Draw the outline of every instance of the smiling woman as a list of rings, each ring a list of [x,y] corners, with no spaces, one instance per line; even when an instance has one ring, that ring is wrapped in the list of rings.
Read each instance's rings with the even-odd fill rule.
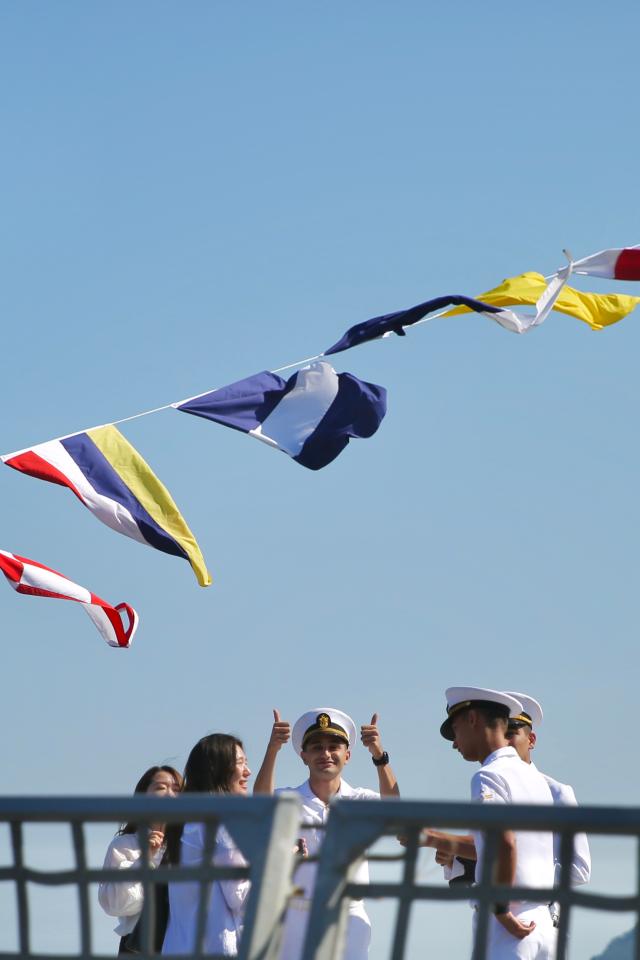
[[[246,797],[250,772],[242,742],[235,736],[217,733],[203,738],[192,749],[186,764],[184,788],[186,792],[211,793],[227,793]],[[203,952],[236,956],[243,925],[245,904],[251,881],[245,880],[214,881],[209,895]],[[162,950],[162,954],[188,954],[194,951],[200,888],[198,883],[169,883],[169,921]],[[184,825],[179,834],[170,836],[169,843],[172,861],[191,867],[201,865],[204,856],[205,829],[202,823]],[[220,826],[217,831],[212,858],[214,864],[224,866],[246,866],[246,862],[233,840],[224,827]]]
[[[103,909],[108,915],[119,918],[115,931],[121,937],[119,953],[140,953],[136,934],[144,897],[142,885],[133,874],[130,882],[107,882],[99,884],[98,899]],[[137,834],[137,824],[129,822],[123,825],[110,844],[105,857],[104,867],[125,870],[140,868],[142,852]],[[134,794],[142,793],[162,797],[173,797],[182,790],[182,776],[171,766],[154,766],[145,771],[135,787]],[[167,846],[165,840],[165,827],[163,823],[151,824],[148,840],[150,864],[154,867],[167,860]],[[167,923],[168,907],[166,886],[158,884],[155,888],[156,894],[155,929],[154,941],[156,951],[161,947]]]

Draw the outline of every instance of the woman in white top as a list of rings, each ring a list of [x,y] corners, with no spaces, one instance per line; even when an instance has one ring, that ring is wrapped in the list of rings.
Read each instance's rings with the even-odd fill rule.
[[[185,792],[222,793],[246,796],[250,772],[241,740],[226,734],[212,734],[201,739],[193,748],[186,764],[184,787]],[[236,957],[242,931],[246,899],[250,889],[250,880],[223,880],[212,883],[206,908],[206,919],[203,952]],[[169,887],[169,919],[162,954],[189,954],[194,953],[200,891],[200,884],[196,882],[170,882]],[[179,839],[179,862],[185,866],[201,865],[204,856],[205,828],[201,823],[185,824]],[[220,826],[216,835],[212,858],[214,865],[233,866],[246,866],[247,862],[224,827]],[[175,843],[172,835],[169,846]]]
[[[134,932],[142,910],[144,893],[142,885],[133,874],[128,882],[110,881],[99,884],[98,897],[100,905],[107,914],[119,919],[114,931],[121,937],[119,953],[140,953]],[[136,870],[141,864],[141,851],[135,823],[126,823],[118,832],[108,847],[104,863],[104,869]],[[182,789],[182,776],[171,766],[153,766],[144,773],[136,785],[134,793],[144,793],[160,797],[175,797]],[[167,921],[167,898],[166,887],[158,885],[156,889],[156,928],[155,933],[156,951],[161,948]],[[151,824],[149,836],[150,863],[155,867],[163,860],[166,850],[164,824]]]

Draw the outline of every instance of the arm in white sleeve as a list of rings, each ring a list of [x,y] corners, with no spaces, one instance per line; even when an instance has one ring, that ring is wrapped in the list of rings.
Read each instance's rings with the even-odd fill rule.
[[[213,860],[215,865],[224,866],[246,866],[247,862],[224,827],[220,827],[217,834]],[[243,910],[245,902],[250,890],[251,884],[249,879],[220,881],[220,888],[224,899],[230,911],[235,914]]]
[[[571,868],[571,883],[577,885],[588,883],[591,877],[591,858],[587,835],[583,833],[575,835],[574,842],[574,853]]]
[[[471,798],[473,802],[485,804],[504,804],[510,802],[509,788],[504,779],[495,773],[482,768],[473,775],[471,782]],[[477,859],[475,877],[477,881],[481,880],[483,867],[485,838],[484,831],[475,830],[471,832],[474,841]],[[502,849],[504,834],[500,839],[500,848]]]
[[[136,916],[142,909],[144,895],[142,883],[132,877],[125,880],[123,876],[123,882],[111,881],[100,883],[98,891],[98,902],[107,915],[117,917]],[[103,869],[135,870],[141,867],[141,852],[136,834],[116,835],[108,847],[104,862]],[[159,850],[150,862],[151,867],[156,867],[163,853]]]
[[[583,884],[589,882],[591,877],[591,858],[589,845],[586,833],[575,834],[574,841],[574,851],[572,860],[570,880],[572,884],[577,885]],[[563,798],[563,802],[568,805],[578,806],[577,801],[572,787],[565,784],[562,792]]]
[[[481,768],[473,776],[471,782],[471,798],[473,802],[488,803],[509,803],[511,799],[507,785],[504,779],[499,775]]]
[[[571,866],[570,881],[572,885],[580,885],[590,881],[591,873],[591,857],[587,834],[582,833],[574,835],[574,849]],[[578,806],[573,788],[569,785],[564,784],[547,777],[548,782],[554,799],[554,803],[564,806]],[[554,835],[554,857],[557,867],[557,875],[559,880],[561,839],[559,835]]]

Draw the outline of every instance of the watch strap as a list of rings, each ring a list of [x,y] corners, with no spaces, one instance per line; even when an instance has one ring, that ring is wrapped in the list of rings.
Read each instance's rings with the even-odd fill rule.
[[[385,766],[390,763],[389,754],[385,750],[379,758],[372,757],[372,761],[375,767],[380,767]]]

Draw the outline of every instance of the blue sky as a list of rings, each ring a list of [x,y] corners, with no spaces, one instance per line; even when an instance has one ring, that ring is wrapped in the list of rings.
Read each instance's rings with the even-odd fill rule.
[[[600,4],[493,4],[353,3],[35,3],[25,0],[0,11],[2,262],[2,453],[125,416],[315,354],[360,320],[446,293],[476,294],[525,269],[548,273],[563,263],[563,246],[579,257],[607,247],[638,243],[636,74],[638,5],[621,1],[614,16]],[[168,411],[122,427],[169,488],[199,540],[216,582],[207,591],[197,587],[187,564],[113,535],[61,489],[2,471],[2,547],[52,566],[113,602],[125,600],[137,607],[142,622],[130,652],[108,649],[75,605],[19,598],[7,587],[0,596],[4,642],[5,793],[128,793],[144,768],[160,759],[182,764],[193,741],[213,729],[239,732],[257,771],[275,705],[291,720],[315,704],[340,705],[362,723],[376,710],[403,792],[410,797],[466,798],[471,770],[437,735],[448,684],[469,683],[526,690],[541,700],[547,714],[538,752],[539,767],[573,785],[584,803],[637,803],[640,777],[623,740],[608,731],[611,715],[631,719],[637,688],[638,454],[636,441],[638,316],[600,333],[556,313],[528,337],[515,337],[479,316],[434,321],[408,334],[335,356],[335,367],[388,387],[390,411],[374,439],[354,443],[334,464],[317,475],[237,433]],[[611,845],[602,850],[593,881],[603,890],[622,882],[630,852]],[[574,934],[576,957],[601,947],[623,922],[596,919]],[[375,784],[369,757],[360,749],[352,761],[352,781]],[[280,783],[304,779],[292,750],[280,758]],[[614,285],[578,282],[582,289],[613,291]]]

